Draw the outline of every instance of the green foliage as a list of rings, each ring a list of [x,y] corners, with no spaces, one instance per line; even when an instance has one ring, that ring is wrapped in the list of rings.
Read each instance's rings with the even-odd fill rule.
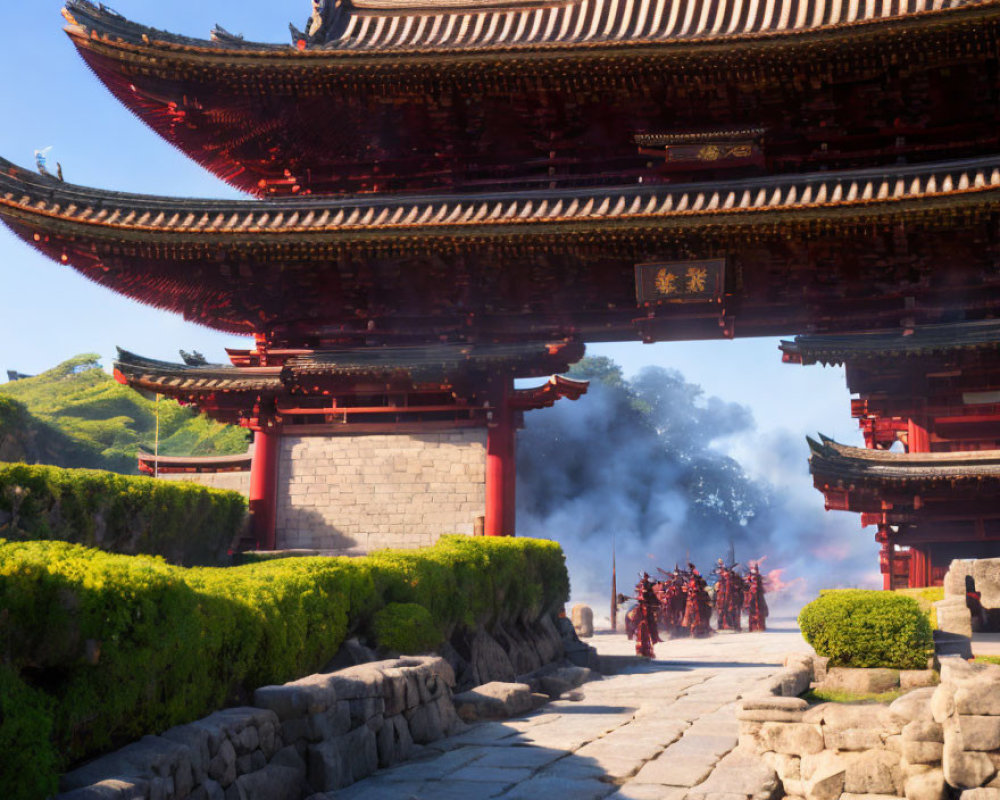
[[[66,467],[99,468],[129,474],[137,472],[136,453],[141,449],[153,451],[156,437],[157,403],[118,383],[102,370],[95,354],[84,354],[73,358],[40,375],[0,386],[0,460],[48,463]],[[213,422],[171,400],[164,399],[159,402],[159,453],[166,455],[219,455],[246,452],[247,436],[242,429]],[[4,455],[4,440],[15,438],[25,441],[19,448],[22,454]],[[22,410],[17,422],[4,407],[14,400]],[[17,433],[29,427],[29,433]]]
[[[57,789],[57,773],[58,759],[51,740],[52,726],[52,701],[43,693],[28,686],[12,668],[0,663],[0,753],[5,764],[11,767],[0,770],[0,795],[7,800],[32,800],[53,795]]]
[[[212,489],[191,483],[171,482],[91,470],[75,470],[19,464],[0,464],[0,535],[13,540],[50,539],[73,542],[120,553],[161,555],[175,564],[217,564],[244,525],[246,510],[245,499],[239,493]]]
[[[419,654],[431,652],[443,642],[444,638],[427,608],[415,603],[390,603],[374,615],[373,628],[375,640],[380,650],[408,654]]]
[[[881,693],[858,693],[838,690],[820,689],[811,689],[800,696],[810,704],[815,704],[823,702],[829,702],[850,704],[863,703],[875,703],[888,705],[904,694],[906,690],[896,689]]]
[[[927,617],[914,599],[891,592],[858,590],[826,591],[802,609],[798,621],[804,637],[820,656],[829,657],[831,666],[859,667],[885,667],[903,669],[924,669],[933,649],[932,632]]]
[[[936,610],[933,604],[944,599],[944,589],[942,585],[937,587],[911,588],[894,590],[896,594],[913,598],[918,604],[921,610],[928,618],[932,630],[937,629],[937,621]]]
[[[478,624],[505,615],[531,622],[566,601],[568,586],[561,548],[547,541],[445,537],[434,547],[419,551],[388,552],[361,559],[311,557],[271,560],[229,568],[181,568],[157,558],[117,555],[57,541],[0,542],[0,659],[53,701],[52,743],[66,765],[127,742],[200,717],[225,705],[242,703],[257,686],[286,682],[321,669],[336,653],[347,636],[358,633],[404,651],[438,642],[456,623]],[[409,630],[386,634],[386,622],[398,621],[400,610],[413,623]],[[423,617],[409,609],[417,602],[424,611]]]

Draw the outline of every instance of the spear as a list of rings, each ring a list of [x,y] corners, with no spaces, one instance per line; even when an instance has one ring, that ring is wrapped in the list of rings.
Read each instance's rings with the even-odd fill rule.
[[[615,537],[613,532],[612,545],[612,567],[611,590],[611,628],[613,632],[617,632],[617,597],[616,574]]]

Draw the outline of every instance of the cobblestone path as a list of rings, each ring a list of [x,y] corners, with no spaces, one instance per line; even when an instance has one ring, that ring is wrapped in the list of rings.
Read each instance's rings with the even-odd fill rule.
[[[778,620],[766,634],[719,634],[704,640],[676,640],[656,645],[657,661],[625,664],[620,673],[582,686],[583,700],[553,702],[534,713],[508,721],[477,723],[464,733],[424,747],[418,758],[382,771],[346,789],[325,796],[339,800],[477,800],[481,798],[523,800],[679,800],[708,777],[723,756],[737,746],[736,701],[759,682],[777,672],[786,652],[811,652],[791,620]],[[602,656],[623,657],[634,653],[634,646],[620,634],[600,633],[590,640]]]

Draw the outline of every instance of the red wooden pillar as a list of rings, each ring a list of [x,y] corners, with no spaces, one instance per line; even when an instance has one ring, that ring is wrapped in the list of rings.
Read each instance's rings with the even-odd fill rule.
[[[910,418],[907,423],[907,451],[910,453],[923,453],[930,452],[929,434],[926,426],[923,420]]]
[[[487,432],[485,521],[484,532],[486,536],[514,535],[515,469],[514,453],[515,449],[515,424],[509,402],[509,396],[512,389],[512,379],[507,379],[501,392],[497,392],[497,402],[493,405],[492,416]]]
[[[894,546],[891,539],[891,533],[887,525],[880,524],[876,536],[876,540],[881,544],[880,561],[880,568],[883,575],[883,590],[892,590],[892,586],[894,565]]]
[[[274,550],[276,546],[277,479],[280,438],[278,434],[256,431],[254,438],[254,451],[251,466],[249,505],[252,522],[252,531],[257,543],[257,547],[262,550]]]

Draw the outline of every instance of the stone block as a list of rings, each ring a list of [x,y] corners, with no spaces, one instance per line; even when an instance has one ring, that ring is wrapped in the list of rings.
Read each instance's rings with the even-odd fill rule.
[[[952,685],[948,684],[942,684],[935,689],[931,699],[930,709],[933,720],[941,725],[956,714],[955,695],[955,691]]]
[[[931,699],[935,691],[933,687],[912,690],[891,703],[889,707],[893,714],[900,718],[904,723],[916,720],[924,720],[928,721],[932,720],[931,707]]]
[[[823,735],[819,726],[802,723],[780,723],[764,722],[758,737],[763,749],[785,754],[801,756],[818,753],[824,749]]]
[[[838,800],[844,790],[847,766],[846,761],[843,757],[829,751],[825,751],[812,758],[802,758],[802,776],[807,800]]]
[[[936,686],[939,682],[939,675],[934,669],[927,669],[925,670],[900,670],[900,689],[907,690],[918,688]]]
[[[1000,680],[995,680],[992,675],[984,672],[982,676],[973,684],[962,685],[957,688],[954,695],[955,708],[959,714],[1000,716]]]
[[[944,632],[970,638],[972,634],[971,621],[971,614],[966,604],[963,591],[963,597],[948,597],[933,604],[936,611],[938,629]]]
[[[878,704],[854,704],[828,703],[821,706],[822,722],[827,729],[837,731],[860,729],[873,730],[885,735],[894,735],[900,733],[906,721],[890,707]]]
[[[887,751],[873,750],[854,754],[847,762],[844,788],[846,792],[862,794],[874,794],[901,795],[903,790],[902,771],[899,756]]]
[[[797,712],[805,711],[809,706],[803,698],[765,695],[744,698],[739,705],[737,715],[743,711],[764,711]]]
[[[1000,716],[968,715],[962,713],[957,717],[964,750],[993,751],[1000,749]],[[958,697],[956,692],[956,706],[958,703]],[[1000,687],[996,690],[1000,692]]]
[[[232,784],[237,775],[236,762],[236,751],[228,737],[221,744],[217,753],[210,762],[207,770],[209,778],[216,781],[225,789]]]
[[[60,780],[60,788],[64,791],[82,788],[110,779],[159,778],[166,779],[179,772],[191,773],[192,752],[187,746],[161,737],[145,736],[140,740],[105,756],[96,759],[62,776]]]
[[[931,741],[903,741],[902,755],[910,764],[936,764],[941,762],[943,755],[944,744]]]
[[[864,751],[883,747],[883,740],[878,729],[862,728],[851,728],[844,730],[836,730],[826,726],[823,732],[824,742],[826,749],[849,751]]]
[[[944,742],[944,733],[942,725],[935,722],[916,720],[905,725],[902,731],[902,737],[904,741],[925,742]]]
[[[350,780],[345,780],[345,771],[339,745],[339,740],[329,740],[308,747],[307,754],[308,761],[307,776],[309,786],[316,792],[331,792],[349,784]]]
[[[455,708],[460,718],[468,722],[486,719],[501,719],[519,715],[528,711],[532,706],[530,685],[521,683],[507,683],[494,681],[454,696]]]
[[[979,559],[973,562],[972,573],[977,590],[981,595],[981,602],[986,609],[1000,609],[1000,558],[991,558],[989,559]]]
[[[444,736],[444,727],[439,708],[436,704],[429,704],[406,711],[403,715],[407,722],[413,741],[419,744],[425,744],[436,741]]]
[[[867,669],[839,667],[828,668],[826,676],[821,685],[824,689],[836,690],[857,693],[883,693],[899,687],[900,682],[899,670],[881,668]]]
[[[572,622],[578,636],[584,638],[592,637],[594,633],[593,615],[593,611],[589,606],[582,604],[577,604],[572,607],[571,616]]]
[[[776,771],[757,759],[740,754],[732,753],[723,758],[705,781],[690,790],[686,796],[686,800],[708,800],[721,796],[735,795],[748,800],[771,800],[781,794],[781,785]]]
[[[996,788],[983,788],[969,789],[961,792],[959,796],[959,800],[1000,800],[1000,789]]]
[[[942,759],[943,770],[945,779],[950,786],[960,789],[970,789],[980,787],[988,781],[996,774],[997,770],[993,762],[984,752],[967,752],[946,741]]]
[[[302,679],[282,685],[260,687],[254,691],[254,702],[256,706],[273,711],[281,721],[298,718],[325,711],[337,701],[336,692],[325,675],[313,675]]]
[[[938,768],[909,776],[904,782],[904,794],[907,800],[947,800],[947,790],[942,769]]]
[[[296,771],[287,767],[275,765],[270,765],[262,769],[239,777],[236,782],[240,796],[242,800],[299,800],[303,795],[306,789],[304,776]]]
[[[147,800],[149,793],[149,783],[141,778],[110,778],[59,795],[57,800]]]

